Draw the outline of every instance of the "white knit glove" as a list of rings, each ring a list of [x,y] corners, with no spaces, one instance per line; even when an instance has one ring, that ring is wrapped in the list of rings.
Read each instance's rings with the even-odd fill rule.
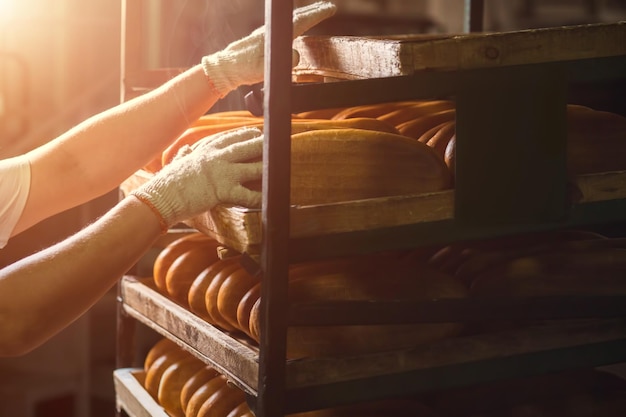
[[[242,183],[260,179],[262,174],[262,160],[263,136],[260,129],[246,127],[209,136],[191,146],[182,147],[172,162],[166,166],[147,182],[130,193],[149,206],[161,219],[161,225],[164,230],[179,222],[204,212],[221,202],[251,207],[261,206],[261,193],[244,187]]]
[[[202,66],[209,81],[222,97],[241,85],[250,85],[263,81],[264,59],[264,41],[265,29],[263,25],[246,37],[232,43],[222,50],[211,55],[202,58]],[[333,15],[336,11],[336,6],[328,1],[320,1],[309,5],[294,9],[293,16],[293,39],[299,36],[323,20]],[[293,65],[297,64],[299,58],[297,52],[294,51]]]

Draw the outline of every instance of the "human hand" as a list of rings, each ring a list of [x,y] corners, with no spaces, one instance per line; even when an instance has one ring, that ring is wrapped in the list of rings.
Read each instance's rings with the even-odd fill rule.
[[[265,27],[261,26],[246,37],[232,43],[222,50],[211,55],[202,58],[202,66],[210,82],[222,97],[232,90],[242,85],[250,85],[263,81],[264,57],[264,45]],[[319,1],[309,5],[294,9],[293,14],[293,38],[296,38],[323,20],[333,15],[336,11],[336,6],[328,1]],[[293,65],[297,64],[299,58],[297,52],[293,50]]]
[[[172,161],[147,182],[130,193],[149,206],[162,218],[165,228],[206,211],[221,202],[257,208],[261,202],[261,193],[244,187],[244,182],[261,179],[262,167],[263,136],[260,129],[247,127],[210,136],[190,146],[183,147]]]

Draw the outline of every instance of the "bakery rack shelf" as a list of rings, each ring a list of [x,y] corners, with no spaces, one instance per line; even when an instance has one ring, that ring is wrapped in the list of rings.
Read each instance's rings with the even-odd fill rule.
[[[586,227],[590,225],[623,221],[626,210],[626,170],[577,176],[569,181],[570,187],[577,190],[576,200],[567,209],[567,217],[553,222],[505,225],[465,224],[455,221],[455,191],[449,190],[434,193],[378,198],[319,205],[290,207],[290,242],[289,249],[290,261],[297,262],[336,256],[372,252],[381,248],[398,249],[412,248],[421,245],[440,245],[453,242],[514,234],[568,228]],[[262,218],[260,209],[220,205],[208,212],[187,221],[188,225],[213,237],[225,246],[258,259],[262,243]],[[152,174],[140,170],[121,184],[121,191],[127,194],[148,180]]]
[[[155,291],[148,281],[126,276],[120,284],[120,368],[128,366],[128,321],[140,321],[222,371],[249,394],[249,402],[258,417],[270,417],[332,405],[583,366],[598,366],[626,360],[626,314],[622,297],[552,297],[548,299],[478,300],[440,300],[415,304],[289,306],[286,300],[288,263],[296,261],[547,230],[626,221],[625,173],[621,171],[579,176],[573,180],[583,196],[573,199],[565,167],[565,112],[569,83],[604,78],[624,79],[626,60],[626,25],[620,23],[504,33],[394,39],[301,37],[296,43],[302,59],[295,73],[302,83],[292,84],[288,32],[292,10],[277,0],[266,1],[266,34],[271,49],[265,81],[265,124],[264,205],[260,211],[221,206],[188,224],[216,237],[226,245],[253,257],[266,278],[261,298],[261,339],[259,348],[215,328]],[[290,113],[311,109],[443,96],[454,97],[457,108],[457,182],[454,190],[425,195],[348,202],[335,205],[292,207],[288,205],[289,173],[280,161],[289,160]],[[435,321],[464,316],[464,320],[485,320],[497,310],[498,317],[523,317],[531,304],[537,319],[554,319],[551,323],[507,332],[455,338],[411,349],[364,356],[287,360],[284,353],[287,327],[313,324],[305,319],[312,311],[328,324],[365,322]],[[155,78],[147,81],[140,73],[129,74],[125,91],[140,92],[172,70],[149,73]],[[131,188],[146,178],[140,172],[122,186]],[[550,159],[534,152],[548,144],[552,148]],[[469,2],[472,11],[482,7],[482,1]],[[464,138],[471,138],[476,147],[464,146]],[[502,155],[516,155],[502,164]]]
[[[295,359],[287,361],[285,394],[287,411],[294,412],[387,396],[412,393],[424,390],[451,388],[460,385],[473,384],[519,375],[521,370],[528,375],[547,371],[559,371],[581,366],[594,367],[626,360],[626,308],[623,297],[604,296],[600,297],[559,297],[519,299],[439,300],[423,303],[421,310],[409,305],[410,314],[403,316],[404,321],[442,322],[462,316],[467,320],[486,320],[514,318],[530,318],[527,307],[532,305],[535,318],[571,318],[575,316],[581,320],[553,321],[503,332],[461,336],[405,350],[363,355]],[[202,360],[212,365],[253,398],[259,394],[259,348],[242,337],[222,331],[157,291],[150,278],[126,277],[122,280],[121,291],[125,313],[176,343]],[[345,314],[342,323],[359,323],[372,314]],[[398,317],[381,317],[377,321],[402,322]],[[576,308],[577,314],[565,314],[565,307]],[[369,384],[377,387],[376,392],[366,389]],[[418,319],[415,312],[423,313]]]

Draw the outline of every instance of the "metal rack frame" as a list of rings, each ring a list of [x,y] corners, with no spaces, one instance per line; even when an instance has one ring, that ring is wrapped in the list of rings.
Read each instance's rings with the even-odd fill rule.
[[[249,404],[258,417],[273,417],[313,408],[318,404],[331,404],[372,398],[374,385],[378,397],[429,389],[446,388],[446,383],[434,384],[428,374],[440,381],[454,377],[460,384],[478,381],[466,376],[481,371],[484,381],[545,370],[559,370],[582,364],[592,366],[625,360],[626,340],[517,356],[515,360],[497,359],[429,371],[411,372],[293,390],[286,390],[286,333],[289,325],[313,324],[307,317],[317,316],[316,324],[359,323],[378,316],[379,322],[446,320],[461,310],[480,318],[486,314],[461,305],[451,310],[443,303],[437,306],[395,303],[373,306],[356,303],[304,307],[287,305],[288,264],[299,260],[466,240],[605,222],[625,221],[626,201],[618,200],[576,209],[567,206],[565,109],[568,81],[586,78],[585,62],[563,62],[484,70],[430,73],[413,76],[307,85],[291,85],[291,17],[293,6],[290,1],[266,0],[265,92],[263,99],[265,129],[262,217],[263,241],[259,267],[268,278],[262,289],[258,382],[257,396],[249,395]],[[456,96],[459,123],[458,138],[455,220],[315,238],[289,239],[289,164],[280,163],[290,158],[290,113],[310,109],[428,97],[442,94]],[[579,314],[592,314],[599,305],[605,306],[598,315],[609,317],[626,317],[623,298],[609,298],[603,300],[578,298],[566,300],[556,309],[546,300],[522,300],[507,311],[514,318],[527,308],[530,301],[537,303],[536,317],[572,317],[568,312],[577,309]],[[134,332],[134,319],[120,317],[118,330],[119,356],[118,367],[127,366],[133,360],[127,345]],[[480,31],[482,27],[483,0],[465,0],[466,31]],[[601,60],[600,70],[608,77],[623,77],[624,58]],[[527,120],[525,134],[514,137],[514,151],[510,149],[511,143],[500,140],[502,132],[518,120]],[[493,149],[488,153],[481,153],[466,145],[469,137],[481,139],[481,148]],[[516,152],[515,163],[502,164],[498,157],[502,152]],[[487,176],[479,167],[496,165],[504,174]],[[536,167],[533,173],[522,180],[515,175],[531,163]],[[536,163],[537,149],[550,155],[549,162]],[[147,82],[142,73],[134,73],[124,80]],[[157,80],[170,70],[150,74]],[[519,106],[501,106],[502,98]],[[543,102],[541,109],[528,104]],[[528,203],[522,206],[512,203],[519,201]],[[516,178],[514,187],[509,186],[512,178]],[[552,121],[546,130],[545,120]]]

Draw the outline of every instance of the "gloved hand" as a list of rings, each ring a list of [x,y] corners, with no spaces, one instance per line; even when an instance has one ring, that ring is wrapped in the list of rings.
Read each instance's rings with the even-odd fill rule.
[[[202,65],[206,75],[222,98],[232,90],[242,85],[250,85],[263,81],[264,57],[264,45],[265,27],[261,26],[246,37],[232,43],[222,50],[211,55],[202,58]],[[328,1],[320,1],[309,5],[294,9],[293,16],[293,35],[294,39],[323,20],[333,15],[336,11],[336,6]],[[294,51],[293,66],[298,63],[298,53]]]
[[[258,128],[247,127],[216,134],[199,141],[192,146],[186,146],[181,149],[171,163],[166,166],[147,182],[130,193],[149,206],[157,215],[161,216],[162,226],[165,229],[179,222],[204,212],[221,202],[230,203],[250,207],[260,206],[262,193],[245,188],[242,183],[261,178],[262,168],[263,134]]]

